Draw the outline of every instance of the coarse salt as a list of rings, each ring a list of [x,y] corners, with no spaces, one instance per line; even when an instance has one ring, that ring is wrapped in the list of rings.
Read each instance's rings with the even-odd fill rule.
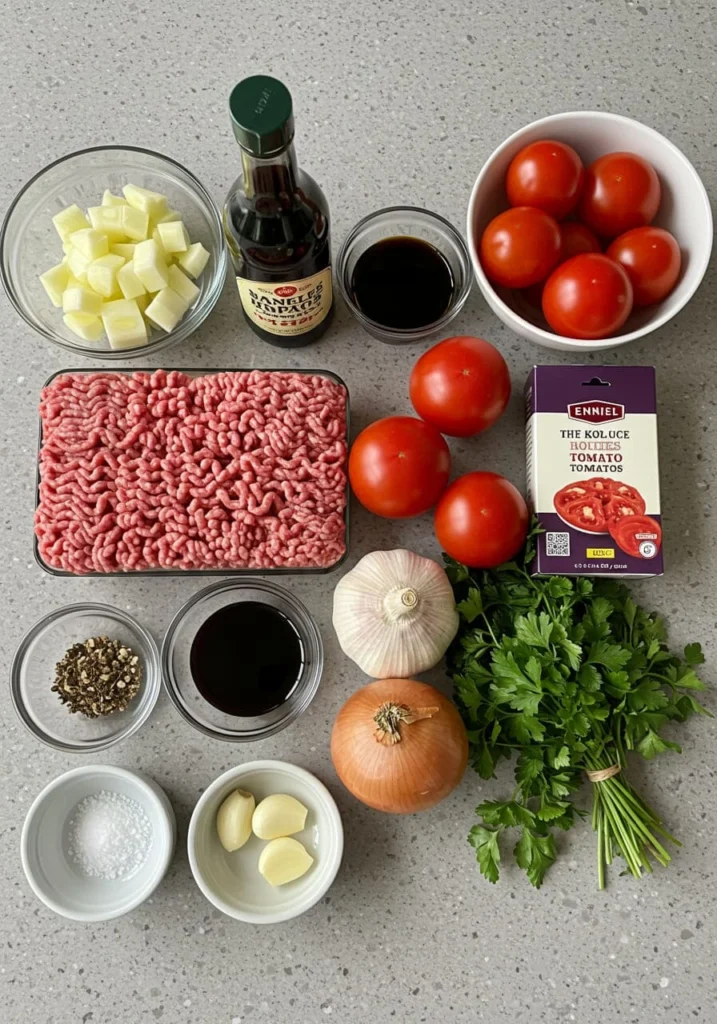
[[[86,876],[108,880],[128,880],[144,865],[152,843],[152,827],[148,816],[138,802],[120,792],[101,790],[80,801],[73,810],[68,825],[68,855]]]

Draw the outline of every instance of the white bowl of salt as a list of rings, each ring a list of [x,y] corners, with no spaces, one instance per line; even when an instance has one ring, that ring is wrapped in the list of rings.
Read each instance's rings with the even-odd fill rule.
[[[94,765],[76,768],[60,776],[43,789],[34,801],[25,820],[21,841],[22,864],[28,881],[36,896],[54,912],[69,919],[86,922],[104,921],[120,916],[137,907],[153,893],[167,871],[176,842],[176,821],[169,799],[154,780],[120,767]]]

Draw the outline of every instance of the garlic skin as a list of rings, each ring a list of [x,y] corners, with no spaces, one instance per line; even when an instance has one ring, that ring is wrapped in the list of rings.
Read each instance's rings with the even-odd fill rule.
[[[434,667],[440,661],[458,629],[459,619],[451,585],[443,568],[437,562],[404,549],[368,553],[339,582],[334,593],[333,624],[341,648],[366,674],[375,678],[407,678]]]

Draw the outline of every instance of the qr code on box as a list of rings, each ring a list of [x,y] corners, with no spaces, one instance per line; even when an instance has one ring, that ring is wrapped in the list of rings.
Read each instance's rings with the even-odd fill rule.
[[[547,556],[570,556],[570,537],[569,533],[563,532],[546,532],[546,552]]]

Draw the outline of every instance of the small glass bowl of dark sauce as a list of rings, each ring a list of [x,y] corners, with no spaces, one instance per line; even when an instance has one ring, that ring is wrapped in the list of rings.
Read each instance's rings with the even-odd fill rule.
[[[414,207],[390,207],[373,213],[359,222],[344,241],[337,259],[337,279],[344,299],[356,318],[372,336],[391,344],[411,343],[440,333],[462,308],[470,292],[472,275],[469,253],[461,235],[448,221],[434,213]]]
[[[247,578],[215,584],[199,592],[182,607],[169,626],[162,647],[162,671],[168,693],[177,710],[190,724],[209,736],[230,741],[253,741],[278,732],[306,710],[317,690],[323,667],[323,646],[318,629],[304,605],[283,588],[261,578]]]

